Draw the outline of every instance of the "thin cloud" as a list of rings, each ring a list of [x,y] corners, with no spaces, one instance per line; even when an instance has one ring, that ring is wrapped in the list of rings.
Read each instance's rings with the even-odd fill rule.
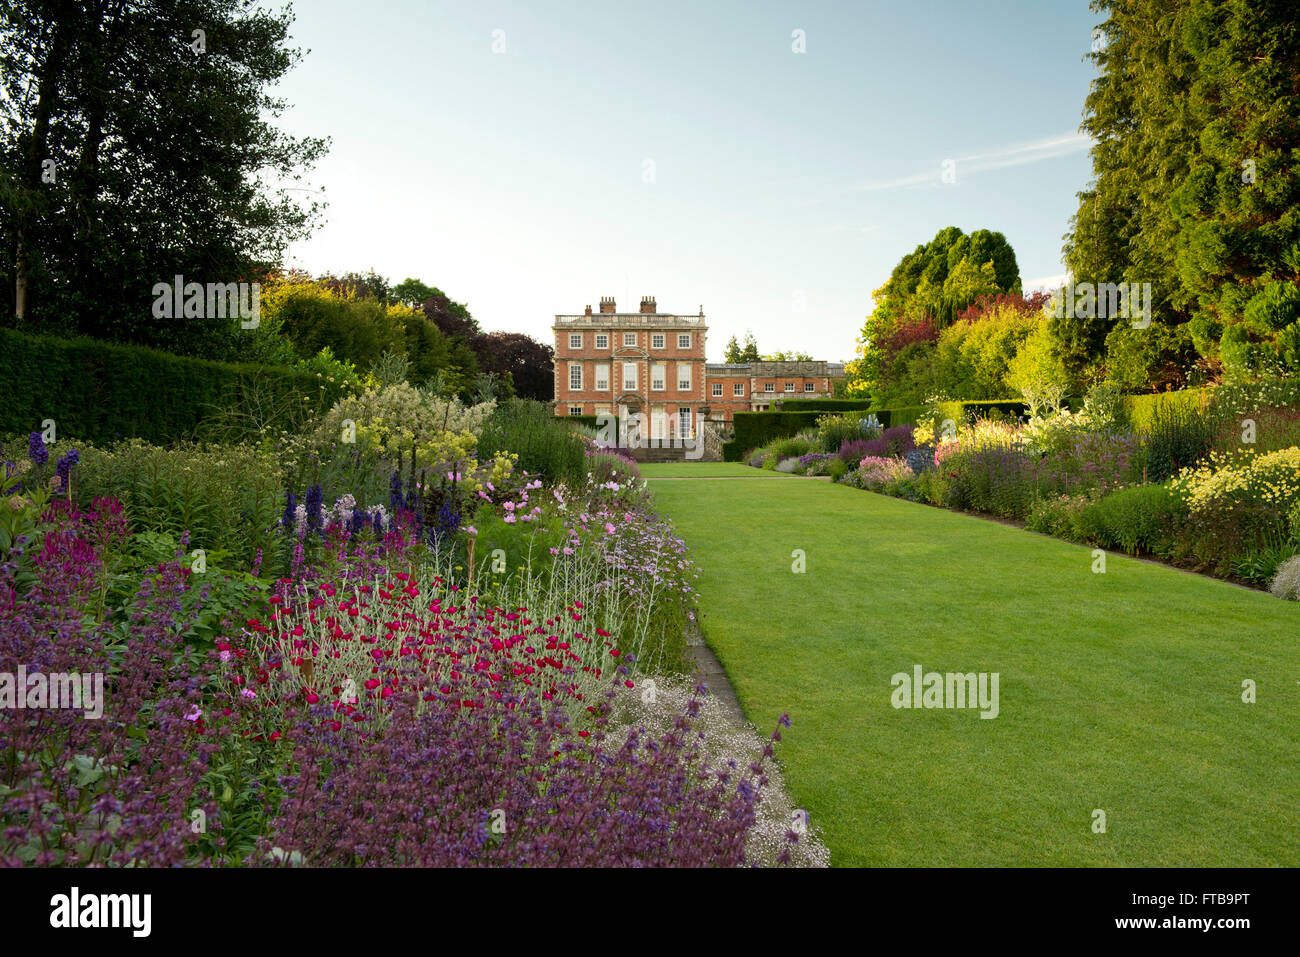
[[[966,174],[1019,166],[1073,154],[1090,148],[1094,141],[1088,134],[1073,133],[1054,136],[985,152],[954,158],[956,175],[960,177]],[[941,181],[942,165],[930,172],[892,179],[872,181],[852,187],[853,191],[874,191],[939,185]]]

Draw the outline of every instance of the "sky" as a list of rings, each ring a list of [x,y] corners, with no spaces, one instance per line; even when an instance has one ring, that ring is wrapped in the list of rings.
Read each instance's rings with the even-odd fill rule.
[[[620,311],[636,312],[642,295],[654,295],[661,313],[706,314],[709,361],[720,361],[727,338],[752,330],[762,352],[798,350],[829,361],[849,360],[873,296],[902,256],[950,225],[1003,232],[1015,249],[1026,290],[1063,282],[1062,237],[1091,174],[1087,137],[1078,130],[1094,67],[1087,60],[1097,19],[1084,0],[912,0],[887,2],[695,2],[412,0],[296,0],[292,36],[305,58],[273,91],[292,105],[276,122],[287,133],[331,138],[330,152],[303,181],[329,200],[324,226],[290,248],[287,264],[316,273],[374,270],[394,282],[416,277],[467,305],[484,330],[522,331],[550,344],[554,315],[579,313],[613,295]]]

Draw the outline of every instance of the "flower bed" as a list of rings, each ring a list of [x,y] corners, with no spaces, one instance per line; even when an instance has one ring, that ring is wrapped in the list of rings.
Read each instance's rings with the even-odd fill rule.
[[[653,706],[656,686],[681,688],[663,675],[688,666],[683,631],[696,614],[695,569],[681,540],[650,507],[635,463],[612,451],[588,449],[585,472],[547,478],[514,467],[514,452],[498,449],[481,463],[466,435],[489,430],[493,411],[448,408],[465,429],[440,438],[360,422],[365,454],[338,458],[325,476],[285,490],[274,512],[259,504],[251,527],[205,527],[201,544],[178,522],[210,501],[237,501],[211,474],[191,488],[176,457],[138,444],[87,460],[32,437],[21,464],[7,463],[0,514],[0,672],[102,674],[104,717],[96,722],[70,710],[0,708],[0,863],[328,865],[721,865],[826,862],[814,835],[779,832],[769,808],[789,805],[770,781],[772,741],[743,736],[710,747],[699,717],[711,708],[698,694],[673,697],[673,715]],[[180,510],[98,494],[129,475],[132,489],[156,462],[168,488],[193,491]],[[569,462],[568,428],[512,412],[496,432],[560,429],[554,440],[529,432],[523,450],[537,462]],[[89,460],[95,499],[79,511],[79,472]],[[399,410],[420,419],[436,409],[404,392]],[[311,435],[316,442],[343,422],[329,419]],[[115,473],[111,461],[137,463]]]

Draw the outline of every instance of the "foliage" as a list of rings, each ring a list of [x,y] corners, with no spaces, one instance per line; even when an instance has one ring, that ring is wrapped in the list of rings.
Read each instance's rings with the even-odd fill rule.
[[[522,398],[548,402],[554,398],[554,348],[550,345],[541,343],[522,333],[490,332],[473,342],[478,357],[480,369],[496,375],[510,383],[516,395]]]
[[[948,227],[901,259],[884,286],[873,293],[874,309],[860,332],[855,360],[846,365],[846,391],[850,396],[869,395],[881,406],[900,400],[915,399],[916,381],[926,377],[917,364],[928,365],[933,351],[927,344],[956,319],[957,314],[981,298],[1002,293],[1020,294],[1020,280],[1014,252],[1002,234],[980,229],[968,236],[956,227]]]
[[[1155,405],[1140,432],[1142,445],[1140,461],[1144,473],[1149,480],[1162,481],[1173,476],[1182,469],[1195,466],[1211,449],[1219,426],[1210,417],[1184,403],[1167,403]]]
[[[735,364],[756,362],[761,361],[757,343],[752,331],[746,331],[743,347],[737,340],[735,335],[731,336],[726,345],[724,351],[723,362]]]
[[[857,439],[878,437],[881,431],[874,416],[860,412],[849,412],[836,415],[825,415],[817,421],[817,432],[822,451],[829,453],[837,453],[845,442]]]
[[[101,694],[82,698],[83,708],[0,709],[0,862],[7,866],[137,865],[141,856],[156,866],[184,864],[201,839],[190,827],[196,811],[205,815],[213,838],[222,835],[217,805],[203,779],[213,749],[191,719],[211,664],[187,645],[187,631],[178,600],[186,591],[185,573],[175,559],[145,576],[120,620],[99,619],[85,613],[104,575],[103,550],[122,534],[122,528],[104,525],[114,519],[111,508],[84,515],[64,505],[48,514],[52,528],[44,540],[32,580],[17,582],[13,563],[0,564],[0,591],[10,597],[0,605],[0,661],[24,663],[47,674],[104,675]],[[98,707],[97,721],[86,719]]]
[[[1287,600],[1300,601],[1300,554],[1280,564],[1277,569],[1270,586],[1270,591],[1274,596]]]
[[[239,317],[154,319],[152,286],[182,274],[186,281],[231,283],[264,279],[291,241],[304,237],[319,220],[320,203],[262,184],[297,180],[325,154],[325,140],[291,137],[273,124],[287,105],[271,91],[302,57],[288,42],[292,13],[222,0],[196,0],[187,4],[98,4],[69,11],[56,4],[25,2],[10,6],[0,24],[0,170],[0,281],[9,293],[3,310],[31,329],[145,344],[210,359],[244,358],[250,335],[239,328]],[[189,46],[197,24],[206,32],[204,53]],[[47,159],[58,172],[51,182],[43,175]]]
[[[1066,366],[1052,342],[1046,325],[1040,323],[1027,337],[1007,367],[1005,383],[1021,395],[1030,408],[1031,415],[1037,416],[1059,410],[1073,383]]]
[[[511,399],[499,405],[484,421],[478,443],[480,458],[499,453],[511,453],[517,457],[517,466],[528,474],[542,477],[548,481],[578,483],[585,474],[585,447],[580,437],[561,421],[557,422],[549,404],[526,399]]]
[[[132,524],[139,530],[169,534],[175,541],[188,531],[191,548],[203,548],[217,565],[216,553],[226,553],[235,567],[250,568],[259,549],[268,549],[281,505],[284,475],[271,459],[245,446],[208,446],[188,444],[167,448],[149,445],[139,440],[129,440],[107,448],[84,446],[76,492],[80,501],[87,502],[104,495],[120,499]]]
[[[96,443],[109,443],[119,438],[136,437],[152,442],[168,442],[195,434],[210,426],[232,440],[258,436],[263,427],[300,427],[312,413],[330,406],[343,391],[343,384],[304,372],[254,365],[237,365],[186,358],[140,347],[116,345],[84,339],[67,340],[0,329],[0,379],[24,386],[11,390],[0,412],[0,434],[25,433],[53,418],[60,433]]]
[[[1105,40],[1091,55],[1102,73],[1087,97],[1083,129],[1093,137],[1093,185],[1081,192],[1065,248],[1068,270],[1082,282],[1152,282],[1153,322],[1148,329],[1110,332],[1104,319],[1059,319],[1053,333],[1074,373],[1102,364],[1130,366],[1121,376],[1133,385],[1145,366],[1153,386],[1168,373],[1137,354],[1117,364],[1120,349],[1160,344],[1176,329],[1184,339],[1166,357],[1199,356],[1201,364],[1238,380],[1294,367],[1300,297],[1297,293],[1300,187],[1292,146],[1300,136],[1300,94],[1292,81],[1300,68],[1300,37],[1286,3],[1242,3],[1097,0]]]

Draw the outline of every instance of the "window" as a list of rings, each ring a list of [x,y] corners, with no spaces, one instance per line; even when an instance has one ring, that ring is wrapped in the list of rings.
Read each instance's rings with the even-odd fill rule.
[[[774,383],[765,383],[763,391],[766,393],[774,392]]]
[[[569,334],[569,349],[582,349],[582,334]]]
[[[637,387],[637,366],[633,363],[625,363],[623,366],[623,387],[624,391],[635,391]]]
[[[583,414],[581,405],[573,405],[569,407],[569,415],[574,416],[579,416]]]
[[[735,383],[733,386],[733,395],[743,397],[745,393],[745,386],[741,383]]]
[[[793,381],[785,383],[784,391],[787,393],[792,393],[796,390]]]
[[[804,391],[807,393],[811,393],[815,392],[815,384],[811,382],[806,382],[804,386]]]
[[[723,394],[723,387],[721,383],[712,383],[712,396],[717,397],[721,397]]]
[[[665,346],[665,339],[664,334],[652,334],[651,341],[653,349],[663,349]]]
[[[605,350],[609,348],[609,341],[608,334],[596,334],[595,339],[595,348],[598,350]]]
[[[678,436],[684,438],[690,436],[691,409],[688,407],[680,407],[678,411]]]
[[[570,363],[569,368],[569,387],[571,391],[581,391],[582,387],[582,365],[579,363]]]
[[[623,345],[626,347],[635,347],[637,344],[637,334],[634,332],[629,332],[623,334]]]
[[[599,391],[608,391],[610,387],[609,379],[610,367],[609,363],[598,363],[595,367],[595,381],[594,388]]]
[[[665,380],[666,366],[662,363],[656,363],[651,366],[651,389],[654,391],[663,391],[665,388]]]
[[[689,363],[677,363],[678,375],[678,390],[691,390],[691,367]]]
[[[678,340],[678,349],[689,349],[691,346],[691,334],[679,334],[677,338]]]

